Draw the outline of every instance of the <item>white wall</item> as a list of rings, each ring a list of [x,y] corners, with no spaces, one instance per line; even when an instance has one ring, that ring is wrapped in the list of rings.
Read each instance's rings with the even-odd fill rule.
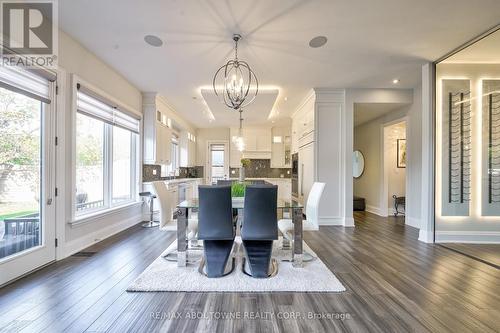
[[[76,41],[68,35],[61,31],[59,35],[59,64],[61,68],[58,77],[59,92],[57,110],[58,116],[57,133],[59,140],[57,151],[57,177],[56,182],[59,192],[56,203],[57,214],[58,218],[57,233],[59,244],[57,251],[57,258],[60,259],[141,221],[141,206],[137,205],[96,218],[86,220],[85,223],[75,224],[69,224],[72,219],[71,212],[72,166],[71,162],[73,149],[72,137],[74,132],[72,125],[72,97],[71,74],[75,74],[140,114],[142,107],[142,98],[139,90],[107,64],[102,61]]]
[[[394,202],[393,195],[399,196],[406,196],[406,168],[398,168],[397,165],[398,148],[397,141],[399,139],[406,139],[406,122],[400,122],[384,127],[384,173],[385,171],[384,179],[387,185],[386,201],[384,202],[388,204],[385,211],[391,214],[394,212]]]
[[[197,131],[197,140],[196,142],[197,146],[197,150],[196,157],[197,165],[201,166],[205,166],[207,161],[207,141],[225,141],[230,142],[230,128],[199,128]],[[206,175],[206,169],[205,172]]]

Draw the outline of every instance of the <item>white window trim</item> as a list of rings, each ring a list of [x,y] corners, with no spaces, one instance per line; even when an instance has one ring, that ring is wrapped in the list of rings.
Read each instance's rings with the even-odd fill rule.
[[[87,222],[99,217],[108,215],[129,207],[142,203],[138,195],[138,191],[140,188],[141,168],[142,160],[140,155],[143,135],[142,124],[143,118],[141,113],[133,108],[119,101],[100,89],[80,78],[80,77],[72,73],[71,82],[72,87],[71,108],[71,118],[72,128],[71,135],[72,145],[71,168],[71,217],[68,224],[79,224]],[[119,203],[114,206],[111,205],[112,197],[112,181],[104,182],[103,187],[108,183],[108,188],[102,189],[109,192],[109,196],[104,193],[103,197],[105,208],[93,210],[80,214],[76,214],[76,208],[75,204],[76,196],[76,128],[77,100],[78,84],[84,85],[96,93],[106,98],[120,106],[137,114],[140,118],[140,131],[134,139],[135,143],[133,151],[131,151],[131,155],[135,155],[135,162],[131,167],[131,199]],[[105,151],[104,158],[104,177],[112,177],[112,161],[107,161],[112,151],[109,152]],[[110,136],[105,134],[110,130],[105,130],[104,143],[104,147],[112,150],[112,146],[105,142]]]
[[[120,205],[114,206],[110,208],[105,209],[91,212],[87,214],[78,215],[72,219],[69,223],[74,226],[88,223],[93,221],[97,218],[101,218],[110,215],[114,214],[132,207],[140,206],[144,203],[141,201],[129,201]]]

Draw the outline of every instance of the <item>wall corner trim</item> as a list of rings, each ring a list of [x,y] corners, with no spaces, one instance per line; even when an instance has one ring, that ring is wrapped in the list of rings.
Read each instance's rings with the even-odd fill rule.
[[[419,236],[418,240],[425,243],[434,243],[433,238],[433,233],[423,229],[420,229],[419,232]]]

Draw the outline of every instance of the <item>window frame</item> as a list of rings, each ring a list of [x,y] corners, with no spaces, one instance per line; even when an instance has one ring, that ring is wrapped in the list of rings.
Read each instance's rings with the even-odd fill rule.
[[[75,224],[83,222],[89,218],[108,214],[119,209],[141,203],[138,194],[140,187],[141,170],[140,165],[142,162],[141,157],[142,117],[139,112],[130,107],[125,105],[106,93],[81,79],[77,75],[72,75],[72,157],[71,170],[72,174],[71,195],[71,215],[70,224]],[[125,110],[130,110],[139,117],[139,133],[135,133],[131,131],[131,160],[130,181],[131,187],[130,192],[130,199],[113,204],[113,178],[113,126],[100,119],[104,124],[103,174],[103,207],[77,212],[75,203],[76,199],[76,117],[78,113],[77,104],[77,87],[79,83],[89,88],[95,93],[102,96],[118,105],[123,106]],[[88,115],[82,113],[80,114],[89,117]]]

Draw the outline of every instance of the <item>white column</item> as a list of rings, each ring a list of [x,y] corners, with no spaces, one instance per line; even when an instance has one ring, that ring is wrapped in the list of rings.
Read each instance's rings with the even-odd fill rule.
[[[435,169],[434,156],[434,117],[433,113],[434,107],[434,86],[435,88],[434,65],[431,63],[427,63],[422,68],[422,179],[421,202],[421,208],[422,212],[421,219],[421,225],[419,233],[419,241],[427,243],[433,243],[434,235],[434,173]]]
[[[315,118],[315,180],[326,183],[325,189],[320,203],[319,214],[319,225],[333,225],[354,226],[352,215],[352,184],[346,183],[352,179],[352,163],[351,159],[352,145],[352,114],[347,116],[345,110],[345,89],[315,88]]]

